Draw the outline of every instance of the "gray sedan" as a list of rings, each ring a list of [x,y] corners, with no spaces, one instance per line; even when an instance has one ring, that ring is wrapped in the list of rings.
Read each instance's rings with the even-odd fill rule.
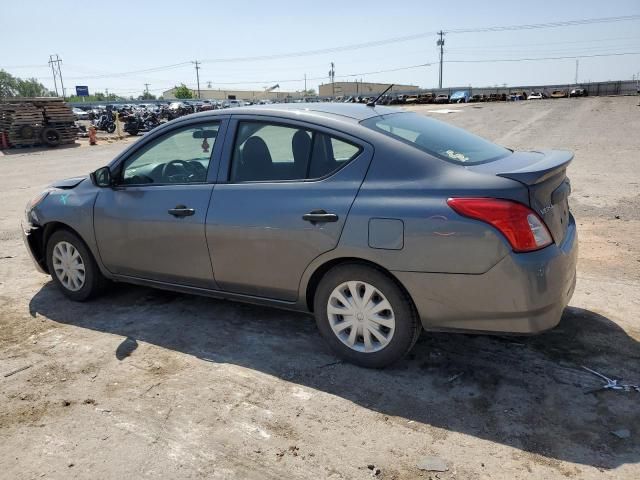
[[[427,330],[529,334],[555,327],[574,290],[577,249],[576,225],[567,203],[571,188],[565,172],[574,155],[564,151],[515,152],[428,117],[391,108],[365,105],[317,103],[255,106],[193,114],[165,124],[132,145],[111,162],[88,176],[57,182],[28,204],[23,229],[26,244],[39,270],[48,273],[66,297],[83,302],[96,294],[111,280],[314,313],[321,335],[341,357],[365,367],[382,367],[399,359],[413,347],[423,327]]]

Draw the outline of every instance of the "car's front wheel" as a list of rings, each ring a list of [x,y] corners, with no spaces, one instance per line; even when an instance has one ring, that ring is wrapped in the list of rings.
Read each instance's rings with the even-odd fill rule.
[[[336,353],[348,361],[368,368],[382,368],[395,362],[408,353],[415,343],[421,331],[421,325],[409,297],[394,280],[381,271],[365,265],[357,264],[346,264],[331,269],[322,279],[315,293],[314,308],[317,325],[322,335]]]
[[[58,230],[52,234],[47,243],[46,254],[48,269],[56,286],[68,297],[77,301],[85,301],[98,293],[106,282],[97,265],[92,255],[82,240],[72,232],[65,230]]]

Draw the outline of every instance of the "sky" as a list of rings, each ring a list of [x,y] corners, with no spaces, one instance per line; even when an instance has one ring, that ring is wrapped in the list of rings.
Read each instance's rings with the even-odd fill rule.
[[[306,88],[318,88],[319,83],[327,83],[331,61],[335,63],[336,80],[356,80],[417,85],[425,89],[438,86],[439,49],[435,32],[445,30],[443,87],[574,83],[576,71],[575,57],[579,55],[578,82],[630,79],[640,74],[640,19],[557,27],[498,31],[455,32],[461,30],[640,15],[640,0],[595,1],[591,0],[543,1],[532,2],[459,0],[455,2],[409,0],[381,1],[288,0],[223,2],[198,0],[80,2],[61,0],[52,3],[32,0],[3,1],[0,10],[0,68],[18,77],[35,77],[53,91],[52,73],[47,63],[51,54],[60,55],[66,94],[72,93],[75,85],[88,85],[91,93],[105,90],[125,96],[139,96],[146,86],[156,95],[180,83],[196,86],[195,60],[200,61],[201,88],[240,89],[262,89],[279,83],[281,91],[294,91]],[[518,61],[494,61],[551,57],[570,57],[552,60]],[[357,44],[368,46],[346,49],[338,48]]]

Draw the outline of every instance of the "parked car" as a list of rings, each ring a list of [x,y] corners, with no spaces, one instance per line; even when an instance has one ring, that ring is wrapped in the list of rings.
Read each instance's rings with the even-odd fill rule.
[[[439,104],[444,104],[449,103],[449,95],[447,94],[438,94],[434,100],[434,103]]]
[[[406,96],[405,97],[405,103],[414,104],[414,103],[418,103],[418,95],[408,95]]]
[[[569,94],[569,97],[577,97],[588,96],[588,92],[586,89],[582,88],[575,88],[574,90],[573,88]]]
[[[165,123],[132,144],[108,164],[87,176],[58,181],[27,204],[23,238],[38,269],[51,275],[54,284],[71,300],[85,301],[99,293],[107,279],[314,313],[320,334],[341,357],[365,367],[383,367],[402,357],[413,347],[423,327],[428,330],[536,333],[556,326],[574,290],[578,233],[567,202],[571,190],[565,171],[574,154],[556,150],[515,152],[430,117],[387,107],[328,103],[259,106],[204,112]]]
[[[213,110],[216,108],[215,103],[210,100],[204,100],[200,106],[199,107],[199,111],[208,111]]]
[[[550,95],[551,98],[563,98],[567,97],[567,92],[564,90],[554,90]]]
[[[451,95],[450,99],[450,103],[465,103],[469,102],[470,96],[470,95],[469,91],[456,91]]]
[[[89,113],[86,111],[76,107],[73,107],[72,110],[74,116],[76,120],[88,120],[89,118]]]
[[[433,93],[426,93],[424,94],[419,94],[418,97],[418,103],[422,104],[426,104],[433,103],[435,96]]]
[[[518,91],[514,92],[510,92],[509,97],[508,96],[509,101],[517,101],[526,100],[527,96],[526,92],[522,91]]]
[[[530,100],[543,99],[543,94],[540,92],[532,92],[528,95],[527,99]]]

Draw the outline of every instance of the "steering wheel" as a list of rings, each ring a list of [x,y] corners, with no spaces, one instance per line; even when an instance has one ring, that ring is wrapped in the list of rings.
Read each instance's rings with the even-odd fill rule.
[[[189,168],[192,173],[192,175],[196,180],[194,181],[205,181],[207,174],[207,169],[198,161],[188,161]]]
[[[182,160],[173,160],[168,162],[163,166],[161,174],[162,178],[167,180],[171,183],[176,183],[187,182],[189,178],[189,162]]]

